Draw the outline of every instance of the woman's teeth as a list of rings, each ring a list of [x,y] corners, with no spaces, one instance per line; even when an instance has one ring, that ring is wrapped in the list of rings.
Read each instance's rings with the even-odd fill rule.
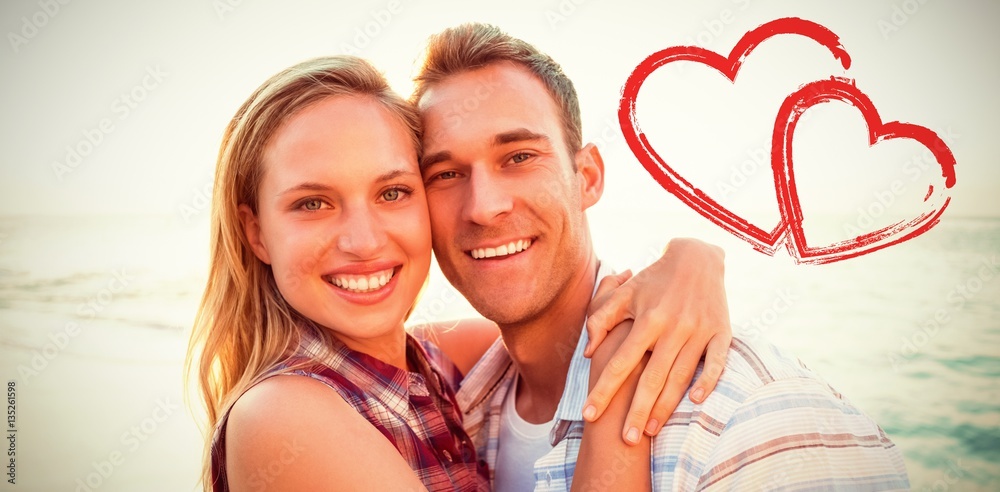
[[[353,292],[368,292],[377,290],[383,287],[390,281],[394,274],[394,269],[389,269],[369,275],[334,275],[327,278],[328,282],[340,288]]]
[[[480,248],[471,250],[471,256],[475,259],[498,257],[510,255],[521,252],[529,248],[532,243],[532,239],[524,239],[494,248]]]

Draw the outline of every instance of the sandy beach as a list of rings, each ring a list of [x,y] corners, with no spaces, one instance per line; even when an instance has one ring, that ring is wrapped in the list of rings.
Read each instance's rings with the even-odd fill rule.
[[[61,330],[53,330],[49,339],[42,329],[34,337],[20,336],[16,345],[5,336],[0,349],[4,376],[16,382],[16,484],[10,490],[53,491],[176,491],[195,490],[200,466],[201,436],[183,398],[181,371],[185,340],[179,331],[82,326],[75,337],[60,338]],[[58,325],[62,320],[52,316],[37,315],[28,326]],[[58,342],[62,340],[69,340],[61,349]]]

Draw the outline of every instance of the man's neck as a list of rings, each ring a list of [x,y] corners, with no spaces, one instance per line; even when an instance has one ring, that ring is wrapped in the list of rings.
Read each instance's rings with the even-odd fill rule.
[[[530,423],[544,423],[553,418],[564,389],[571,360],[579,339],[596,282],[598,262],[592,252],[586,259],[586,264],[574,275],[548,308],[538,317],[523,323],[500,327],[505,345],[520,374],[520,382],[517,386],[516,407],[520,416]]]

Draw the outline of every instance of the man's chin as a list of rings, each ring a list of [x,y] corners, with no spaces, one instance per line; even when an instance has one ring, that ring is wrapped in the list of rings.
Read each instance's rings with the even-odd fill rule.
[[[465,291],[458,289],[481,315],[499,324],[516,324],[532,317],[538,306],[538,298],[532,295],[525,289],[516,289],[514,282],[501,288],[479,288]]]

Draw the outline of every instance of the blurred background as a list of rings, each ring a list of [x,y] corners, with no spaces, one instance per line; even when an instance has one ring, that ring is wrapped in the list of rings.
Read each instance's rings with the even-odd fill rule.
[[[997,95],[1000,5],[994,2],[722,0],[700,2],[576,0],[453,2],[425,0],[364,0],[340,6],[318,1],[210,0],[163,3],[14,0],[0,4],[2,88],[0,167],[0,373],[16,395],[16,486],[5,482],[1,490],[195,490],[201,464],[200,405],[185,405],[181,366],[189,330],[206,279],[209,205],[216,152],[225,125],[244,99],[271,74],[309,57],[349,52],[371,59],[405,96],[426,36],[468,20],[494,23],[554,56],[576,84],[583,108],[584,138],[601,147],[607,168],[605,196],[589,215],[599,255],[620,268],[640,268],[655,259],[670,236],[695,236],[720,245],[727,251],[727,287],[735,332],[765,338],[799,357],[877,421],[903,451],[915,490],[996,490],[1000,485],[1000,264],[1000,166],[996,166]],[[621,88],[634,66],[656,51],[674,45],[698,45],[726,55],[744,33],[767,21],[792,15],[818,22],[839,35],[853,62],[847,71],[816,44],[797,36],[775,37],[753,51],[734,85],[704,66],[681,62],[654,72],[640,93],[638,117],[656,150],[697,188],[766,231],[779,220],[769,162],[775,110],[786,95],[807,81],[848,76],[871,98],[883,119],[928,126],[948,144],[958,161],[956,187],[945,189],[938,165],[915,141],[893,140],[868,148],[864,121],[846,104],[826,103],[806,111],[795,139],[796,174],[810,245],[835,242],[902,220],[952,199],[939,225],[916,239],[855,259],[824,265],[796,265],[783,249],[769,257],[715,226],[658,186],[628,150],[616,117]],[[434,268],[412,322],[477,315]]]

